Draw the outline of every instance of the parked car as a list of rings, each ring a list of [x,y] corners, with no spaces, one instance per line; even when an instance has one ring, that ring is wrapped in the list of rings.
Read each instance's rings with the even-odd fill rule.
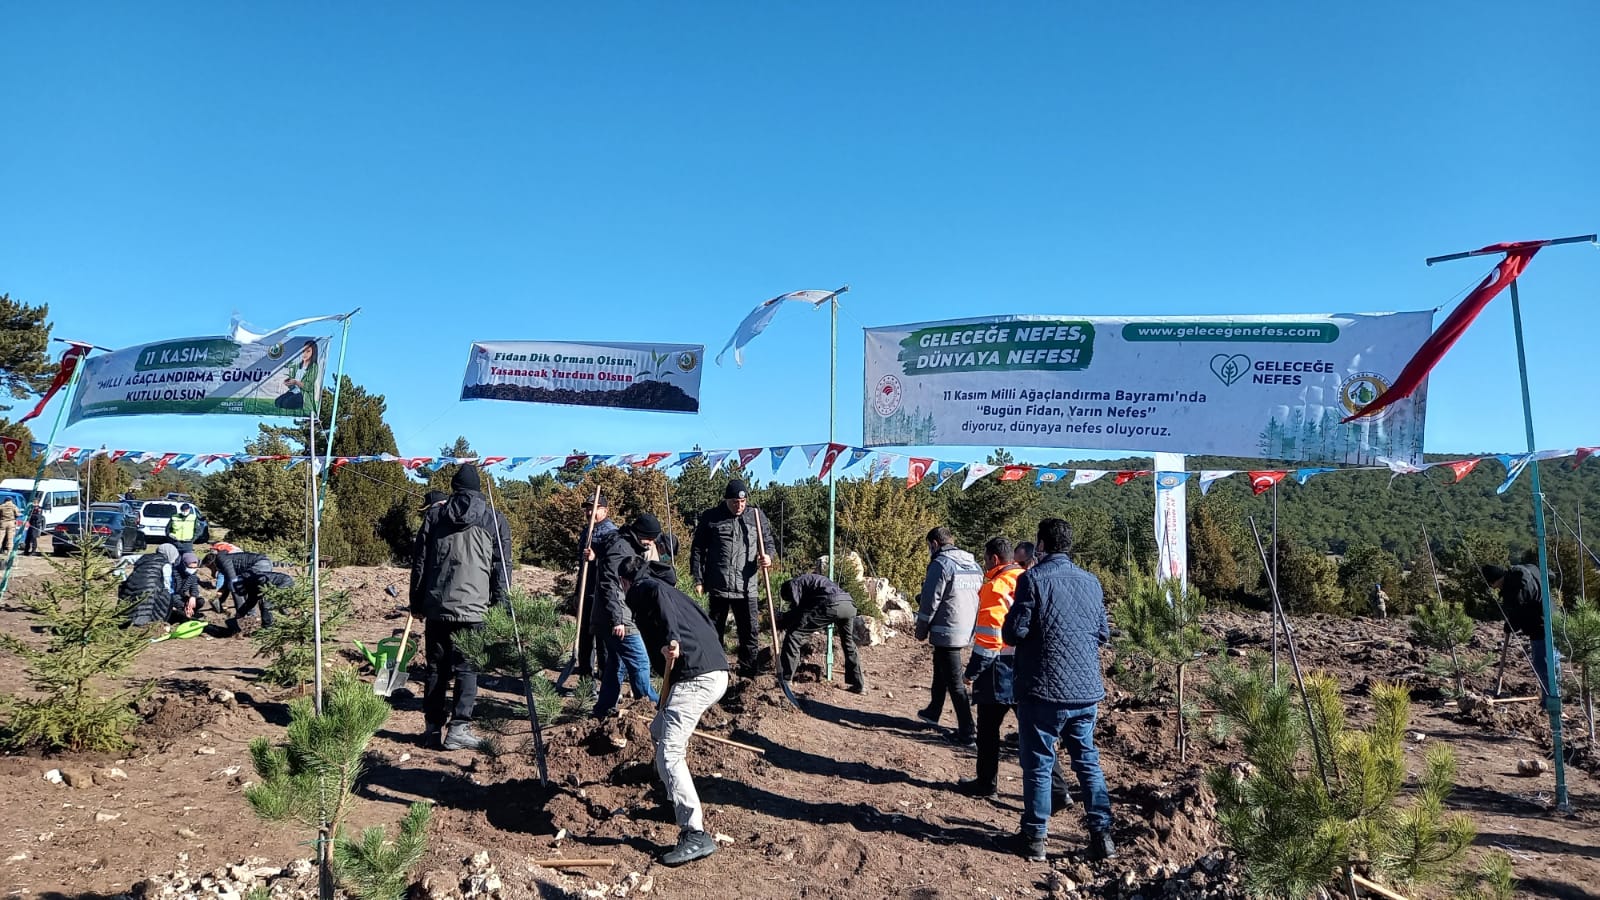
[[[54,556],[64,556],[76,551],[86,539],[98,540],[108,556],[116,558],[143,550],[148,542],[140,529],[137,520],[118,511],[93,510],[87,513],[75,513],[65,521],[54,526],[49,530]]]
[[[0,489],[14,491],[25,496],[35,496],[42,509],[45,525],[51,526],[64,521],[71,515],[80,511],[82,499],[76,481],[71,479],[43,479],[36,482],[34,478],[12,478],[0,481]]]
[[[162,541],[166,540],[168,523],[177,511],[180,501],[153,500],[144,502],[137,516],[139,530],[148,538]],[[195,543],[204,542],[208,536],[208,523],[204,514],[196,507],[198,518],[195,533]]]
[[[90,504],[90,511],[114,511],[133,518],[138,519],[140,502],[123,500],[117,501],[94,502]]]

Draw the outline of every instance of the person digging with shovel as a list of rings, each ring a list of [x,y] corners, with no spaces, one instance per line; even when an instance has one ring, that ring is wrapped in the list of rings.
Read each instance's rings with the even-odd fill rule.
[[[676,588],[676,573],[670,566],[635,556],[622,561],[618,574],[626,601],[655,669],[663,674],[662,697],[649,729],[656,746],[655,765],[675,812],[680,835],[676,845],[659,858],[664,865],[678,866],[713,854],[718,845],[704,829],[703,809],[685,759],[688,743],[704,712],[724,697],[729,681],[728,660],[719,635],[708,616],[694,600]]]

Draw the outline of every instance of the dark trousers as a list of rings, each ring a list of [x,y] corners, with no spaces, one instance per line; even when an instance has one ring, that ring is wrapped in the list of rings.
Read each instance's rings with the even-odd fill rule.
[[[235,591],[235,621],[245,618],[259,606],[262,627],[269,627],[274,623],[273,611],[265,595],[266,589],[290,587],[294,584],[293,578],[285,573],[272,572],[263,574],[253,574],[243,577]]]
[[[483,624],[440,621],[429,619],[425,628],[427,674],[423,706],[426,722],[432,728],[439,728],[451,723],[471,721],[478,689],[476,668],[456,647],[457,636],[467,632],[481,631]],[[448,697],[453,680],[454,684],[454,706],[450,705]]]
[[[937,720],[941,716],[947,692],[956,716],[959,735],[970,736],[976,732],[970,700],[963,681],[962,647],[933,647],[933,677],[930,703],[926,710],[930,718]]]
[[[1015,706],[1006,704],[976,703],[977,740],[977,755],[976,780],[992,789],[997,783],[1001,740],[1000,731],[1005,718],[1015,710]],[[1051,783],[1052,809],[1059,810],[1071,804],[1070,788],[1064,772],[1062,757],[1058,755],[1052,774]]]
[[[757,629],[759,623],[758,600],[754,594],[740,595],[713,592],[710,597],[710,616],[720,638],[725,638],[728,614],[732,614],[737,629],[739,674],[747,676],[755,673],[759,641]]]
[[[35,527],[30,525],[26,530],[26,535],[24,540],[23,551],[26,554],[38,554],[38,542],[39,532],[43,526]]]
[[[846,599],[824,606],[814,606],[791,618],[783,642],[781,661],[781,676],[786,681],[791,679],[799,663],[802,641],[829,626],[834,626],[839,637],[845,661],[845,680],[849,686],[860,686],[864,684],[859,657],[853,631],[853,620],[856,614],[854,603]]]
[[[576,663],[573,674],[578,677],[592,676],[597,670],[594,666],[593,658],[597,648],[597,643],[591,629],[593,618],[593,598],[584,598],[583,606],[578,621],[579,630]],[[604,642],[599,642],[602,647]]]

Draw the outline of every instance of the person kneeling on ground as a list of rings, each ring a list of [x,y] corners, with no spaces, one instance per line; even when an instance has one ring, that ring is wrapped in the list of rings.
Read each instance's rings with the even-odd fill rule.
[[[198,570],[200,563],[198,556],[192,552],[183,552],[172,574],[172,609],[169,619],[173,624],[198,618],[203,619],[203,610],[200,602],[201,594]]]
[[[1093,861],[1114,856],[1111,803],[1093,739],[1098,707],[1105,694],[1098,649],[1109,640],[1109,622],[1098,577],[1071,563],[1072,531],[1067,521],[1051,518],[1039,523],[1038,541],[1042,559],[1018,579],[1015,600],[1002,625],[1002,640],[1015,648],[1014,661],[1020,760],[1023,772],[1024,810],[1014,849],[1031,861],[1045,860],[1051,777],[1056,761],[1058,740],[1064,743],[1082,791],[1089,837],[1088,855]]]
[[[174,567],[181,559],[179,551],[171,544],[162,544],[154,551],[138,558],[119,588],[119,599],[126,604],[132,604],[128,612],[128,626],[139,627],[168,622],[175,610],[182,611],[175,603],[172,589]]]
[[[729,681],[728,660],[719,635],[707,614],[695,601],[675,587],[676,574],[670,567],[634,556],[623,562],[619,574],[627,603],[656,668],[663,673],[663,696],[649,730],[656,745],[655,765],[674,809],[681,835],[675,847],[660,858],[663,864],[674,867],[715,853],[717,843],[704,829],[703,810],[685,759],[688,743],[703,713],[725,695]]]
[[[779,594],[789,607],[782,617],[781,626],[785,631],[780,662],[780,677],[786,682],[791,680],[799,663],[802,641],[830,626],[834,627],[839,637],[845,661],[845,679],[850,691],[863,694],[866,689],[854,635],[853,622],[857,612],[854,601],[845,590],[829,579],[819,574],[803,574],[781,584]]]
[[[620,583],[619,569],[629,558],[642,558],[647,561],[656,561],[655,541],[660,537],[661,527],[654,515],[644,513],[635,518],[627,527],[615,530],[596,547],[597,608],[592,621],[597,637],[604,642],[605,651],[601,656],[600,680],[594,710],[594,718],[603,718],[615,712],[625,675],[636,698],[646,697],[654,704],[659,698],[650,683],[650,664],[646,649],[625,599],[625,592]]]
[[[1014,710],[1014,650],[1003,642],[1002,625],[1013,603],[1017,581],[1025,569],[1021,564],[1008,562],[1012,557],[1012,545],[1007,537],[995,537],[986,544],[986,580],[979,593],[979,607],[973,647],[963,679],[976,707],[977,735],[976,777],[958,781],[956,791],[971,796],[988,798],[996,796],[1001,739],[1000,730],[1006,716]],[[1056,812],[1073,804],[1059,757],[1051,777],[1051,809]]]

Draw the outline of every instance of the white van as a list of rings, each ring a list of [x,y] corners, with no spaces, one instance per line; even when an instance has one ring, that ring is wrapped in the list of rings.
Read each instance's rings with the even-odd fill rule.
[[[79,485],[75,479],[43,479],[38,482],[38,502],[43,508],[44,521],[47,528],[64,521],[81,508]],[[35,486],[33,478],[12,478],[0,480],[0,489],[11,490],[25,497],[31,497]]]

